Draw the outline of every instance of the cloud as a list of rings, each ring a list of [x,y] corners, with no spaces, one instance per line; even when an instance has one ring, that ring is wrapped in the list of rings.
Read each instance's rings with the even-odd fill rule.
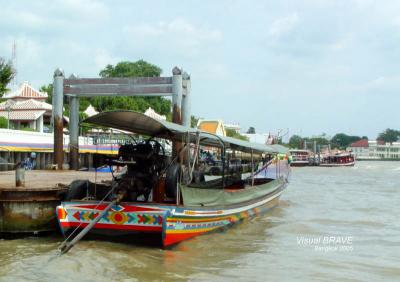
[[[141,42],[141,44],[148,45],[155,49],[161,48],[162,49],[176,50],[177,52],[187,56],[195,56],[205,45],[217,43],[222,40],[222,32],[217,29],[212,29],[196,26],[184,19],[179,18],[169,21],[161,21],[157,23],[150,23],[132,24],[128,25],[123,28],[124,35],[132,41],[130,42]]]
[[[278,37],[283,34],[290,32],[297,24],[299,22],[299,18],[297,14],[298,13],[293,13],[281,18],[277,19],[273,21],[268,31],[268,34],[273,37]]]
[[[95,50],[94,55],[94,60],[96,67],[97,70],[103,69],[106,65],[111,64],[115,64],[122,60],[121,59],[112,55],[111,55],[109,51],[103,48],[99,48]]]

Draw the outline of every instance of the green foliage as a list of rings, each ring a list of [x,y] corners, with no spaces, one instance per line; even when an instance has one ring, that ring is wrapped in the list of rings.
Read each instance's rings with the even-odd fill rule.
[[[303,140],[301,136],[297,135],[292,135],[289,140],[289,142],[288,144],[290,148],[297,149],[301,149],[303,146]]]
[[[95,97],[88,100],[98,111],[104,111],[120,109],[131,110],[143,112],[150,107],[160,114],[170,116],[171,101],[161,97]],[[135,62],[129,62],[127,61],[121,62],[114,66],[108,65],[99,73],[101,77],[157,77],[161,75],[162,69],[143,60],[140,60]]]
[[[85,135],[89,130],[89,128],[84,126],[81,126],[80,129],[80,135]],[[81,122],[87,118],[89,117],[83,112],[79,112],[79,122]]]
[[[102,77],[159,77],[163,71],[157,66],[149,63],[143,60],[139,60],[135,62],[124,61],[118,63],[115,67],[111,65],[107,65],[105,69],[101,70],[99,74]]]
[[[327,145],[331,142],[326,138],[325,139],[324,135],[319,137],[304,137],[304,138],[298,135],[294,135],[289,139],[289,143],[288,144],[290,148],[299,149],[303,149],[304,147],[305,142],[307,143],[307,147],[309,150],[312,143],[313,145],[314,141],[315,141],[317,145]]]
[[[199,118],[195,116],[192,115],[191,118],[191,126],[192,128],[196,128],[197,126],[197,125]]]
[[[11,63],[9,62],[6,63],[4,59],[2,58],[0,58],[0,96],[1,98],[4,94],[4,93],[8,91],[7,85],[10,83],[13,78],[15,74]]]
[[[250,126],[246,133],[249,134],[255,134],[256,133],[255,128],[251,126],[251,128]]]
[[[226,133],[227,136],[230,137],[242,140],[247,141],[249,140],[247,136],[244,136],[232,129],[225,129]]]
[[[310,137],[312,138],[307,137],[303,139],[309,144],[314,143],[312,142],[316,141],[316,144],[323,145],[327,145],[331,142],[329,140],[324,137]]]
[[[37,131],[34,129],[29,127],[23,127],[19,130],[32,132]]]
[[[0,117],[0,128],[8,128],[8,120],[4,117]]]
[[[41,86],[39,90],[42,92],[43,92],[47,93],[48,97],[47,97],[45,102],[51,104],[52,104],[53,89],[53,85],[51,82],[50,84]]]
[[[343,133],[339,133],[334,136],[333,136],[331,140],[332,146],[338,148],[342,149],[346,149],[348,146],[354,142],[361,140],[361,137],[357,136],[350,136]]]
[[[386,142],[390,142],[390,143],[398,141],[400,138],[400,131],[398,130],[396,130],[388,128],[387,129],[379,134],[378,137],[379,140],[382,140]]]

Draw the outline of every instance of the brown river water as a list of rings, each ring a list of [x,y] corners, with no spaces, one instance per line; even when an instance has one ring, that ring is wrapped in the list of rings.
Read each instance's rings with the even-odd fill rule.
[[[0,281],[192,281],[396,281],[400,281],[400,162],[358,162],[354,168],[323,168],[315,167],[293,168],[291,182],[281,199],[280,205],[272,211],[262,216],[245,221],[225,231],[202,236],[182,243],[169,250],[99,241],[82,241],[67,254],[59,257],[57,249],[63,238],[31,238],[12,240],[0,240]]]

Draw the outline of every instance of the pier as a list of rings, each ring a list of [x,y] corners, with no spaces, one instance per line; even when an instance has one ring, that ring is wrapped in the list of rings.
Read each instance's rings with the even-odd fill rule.
[[[80,179],[98,183],[102,181],[111,180],[111,175],[107,173],[84,172],[63,170],[56,171],[46,170],[37,170],[33,171],[25,171],[23,183],[16,184],[16,171],[6,171],[0,172],[0,237],[16,233],[35,234],[46,232],[53,232],[57,230],[57,224],[55,211],[55,207],[60,203],[68,188],[68,186],[74,179]]]

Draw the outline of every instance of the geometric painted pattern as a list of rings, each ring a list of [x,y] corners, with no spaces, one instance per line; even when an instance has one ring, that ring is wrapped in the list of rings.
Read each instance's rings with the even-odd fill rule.
[[[161,215],[157,214],[153,214],[145,213],[147,214],[132,212],[108,211],[102,218],[99,222],[113,223],[116,224],[121,225],[126,223],[131,224],[136,224],[157,225],[161,225],[163,219]],[[77,211],[71,215],[77,220],[80,221],[91,221],[96,218],[99,214],[98,212],[84,211]]]

